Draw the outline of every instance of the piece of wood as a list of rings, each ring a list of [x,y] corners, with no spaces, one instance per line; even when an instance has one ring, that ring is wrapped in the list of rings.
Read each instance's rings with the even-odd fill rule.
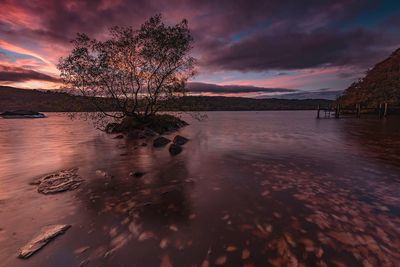
[[[336,107],[335,112],[335,118],[339,118],[340,116],[340,105],[339,103]]]
[[[378,109],[379,107],[378,113],[380,119],[382,116],[382,103],[380,103]]]
[[[60,224],[62,225],[50,225],[42,228],[42,230],[35,236],[24,246],[19,250],[18,257],[23,259],[27,259],[50,242],[51,241],[57,236],[64,233],[67,230],[72,226],[70,225]]]
[[[384,117],[386,118],[387,117],[388,109],[388,103],[385,103],[384,106]]]

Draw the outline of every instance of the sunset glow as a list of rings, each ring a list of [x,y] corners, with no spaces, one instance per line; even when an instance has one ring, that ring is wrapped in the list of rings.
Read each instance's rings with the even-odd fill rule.
[[[388,56],[400,41],[400,35],[394,30],[398,25],[399,13],[396,8],[399,4],[395,1],[385,1],[373,4],[368,1],[338,1],[328,4],[317,1],[312,5],[300,4],[294,7],[280,2],[266,3],[262,2],[249,4],[245,1],[234,2],[223,1],[216,4],[210,0],[200,3],[195,1],[183,2],[179,1],[165,2],[157,0],[133,2],[125,1],[102,1],[96,2],[70,1],[33,1],[27,2],[6,0],[0,3],[0,10],[8,10],[0,15],[0,84],[25,88],[55,89],[60,86],[58,79],[59,74],[56,65],[60,57],[67,55],[71,47],[69,42],[77,32],[84,32],[101,39],[105,37],[108,28],[115,25],[129,25],[137,28],[146,17],[161,12],[169,23],[175,23],[182,18],[187,18],[195,39],[194,53],[199,63],[197,76],[192,81],[226,85],[240,85],[307,90],[316,90],[324,88],[335,90],[341,90],[346,88],[376,62]]]

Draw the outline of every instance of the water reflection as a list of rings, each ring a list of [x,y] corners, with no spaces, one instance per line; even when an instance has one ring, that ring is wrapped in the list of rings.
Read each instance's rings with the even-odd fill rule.
[[[190,121],[191,125],[181,130],[181,134],[191,139],[179,156],[171,157],[166,149],[155,149],[150,145],[142,146],[143,141],[118,140],[93,130],[85,122],[70,121],[62,115],[53,114],[44,124],[28,121],[22,126],[17,122],[7,125],[1,120],[0,152],[8,158],[0,161],[1,178],[0,227],[0,260],[10,266],[75,266],[81,264],[87,266],[201,266],[212,265],[241,266],[294,266],[303,265],[394,266],[399,262],[400,222],[399,167],[395,157],[399,155],[399,124],[390,122],[379,124],[366,120],[315,120],[312,112],[213,112],[205,122]],[[79,167],[80,174],[86,182],[76,191],[50,196],[40,195],[27,183],[36,176],[67,167]],[[22,262],[14,257],[16,250],[42,226],[50,223],[68,223],[74,225],[68,232],[27,261]],[[33,143],[21,137],[20,131],[31,132],[31,136],[42,136]],[[136,171],[145,172],[141,178],[129,174]]]
[[[399,128],[400,122],[400,117],[391,117],[387,119],[380,120],[371,116],[372,117],[367,117],[354,123],[354,119],[345,120],[340,125],[342,129],[343,135],[345,135],[345,139],[349,141],[351,144],[355,145],[365,153],[369,153],[373,157],[381,159],[384,161],[389,161],[393,164],[400,165],[400,132]]]

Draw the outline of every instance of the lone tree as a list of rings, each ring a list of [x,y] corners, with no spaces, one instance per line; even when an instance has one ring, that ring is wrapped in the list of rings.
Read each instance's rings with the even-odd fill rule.
[[[195,60],[189,53],[192,48],[193,39],[186,19],[173,26],[165,25],[160,14],[150,17],[137,31],[130,27],[114,27],[110,29],[110,38],[102,41],[90,38],[87,34],[78,33],[76,38],[72,41],[73,49],[67,57],[61,58],[58,65],[64,85],[79,93],[86,100],[94,105],[98,112],[84,115],[99,121],[103,121],[127,119],[137,122],[146,122],[152,120],[167,101],[184,95],[186,81],[194,75]]]

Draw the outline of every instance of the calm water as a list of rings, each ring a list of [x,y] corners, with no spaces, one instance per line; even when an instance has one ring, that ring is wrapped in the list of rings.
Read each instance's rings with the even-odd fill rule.
[[[314,112],[210,112],[207,120],[201,122],[186,118],[192,124],[179,132],[190,139],[181,154],[172,158],[166,148],[155,149],[151,146],[140,146],[141,142],[116,139],[93,129],[89,123],[82,121],[72,121],[62,114],[49,114],[49,118],[34,120],[0,120],[0,266],[133,266],[212,266],[220,264],[229,266],[400,266],[400,120],[392,117],[385,121],[370,119],[316,120]],[[42,175],[70,167],[78,167],[80,175],[86,180],[77,190],[53,195],[41,195],[29,182]],[[16,259],[17,250],[44,226],[57,223],[72,224],[71,228],[28,260]],[[147,172],[142,178],[129,177],[131,171]]]

